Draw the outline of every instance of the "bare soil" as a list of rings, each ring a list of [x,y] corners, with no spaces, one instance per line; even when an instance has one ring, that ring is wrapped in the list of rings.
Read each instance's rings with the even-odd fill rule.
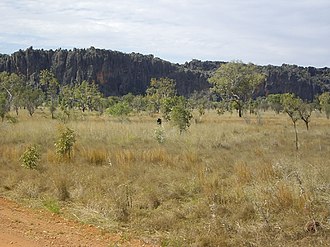
[[[93,226],[84,224],[63,218],[60,216],[47,211],[33,209],[25,207],[7,199],[0,197],[0,247],[36,247],[57,246],[84,247],[91,246],[95,247],[114,246],[132,246],[136,247],[141,246],[153,246],[140,240],[126,240],[119,234],[114,234],[103,231]]]

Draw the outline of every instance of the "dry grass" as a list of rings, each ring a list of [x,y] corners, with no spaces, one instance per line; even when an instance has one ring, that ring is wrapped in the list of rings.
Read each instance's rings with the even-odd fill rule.
[[[84,115],[66,124],[77,133],[73,159],[59,162],[53,148],[59,121],[53,120],[45,113],[39,111],[31,118],[21,111],[16,124],[0,123],[0,194],[19,200],[27,200],[31,204],[54,208],[66,216],[97,225],[110,231],[120,231],[139,236],[164,246],[325,246],[329,243],[330,197],[330,139],[329,120],[319,115],[313,115],[310,131],[305,130],[303,123],[299,123],[299,152],[295,151],[293,127],[285,115],[276,115],[270,112],[263,113],[261,119],[250,115],[242,119],[230,114],[219,116],[212,112],[207,112],[202,122],[192,125],[187,133],[181,134],[167,123],[164,124],[165,143],[159,144],[153,135],[156,127],[155,118],[141,115],[122,123],[105,116]],[[39,146],[42,155],[38,170],[29,170],[20,166],[19,158],[27,146],[32,144]],[[305,232],[304,225],[314,219],[321,223],[321,228],[316,232]]]

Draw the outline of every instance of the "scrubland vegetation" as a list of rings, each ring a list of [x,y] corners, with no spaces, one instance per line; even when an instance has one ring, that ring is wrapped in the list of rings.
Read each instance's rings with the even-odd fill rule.
[[[267,78],[253,65],[234,62],[221,66],[210,79],[210,90],[195,93],[188,98],[177,95],[174,80],[168,78],[152,79],[145,95],[103,96],[96,84],[85,81],[71,85],[61,85],[50,71],[41,71],[39,81],[28,81],[18,75],[5,73],[0,73],[0,178],[0,195],[57,213],[84,223],[93,224],[107,231],[123,233],[127,238],[138,237],[151,244],[163,246],[327,246],[330,241],[330,131],[329,126],[330,104],[330,93],[325,92],[315,98],[314,102],[307,102],[291,93],[273,94],[262,97],[255,97],[256,88]]]
[[[55,113],[54,120],[49,111],[39,107],[31,118],[25,110],[20,110],[16,120],[0,122],[0,194],[34,207],[41,207],[79,221],[98,226],[106,231],[121,232],[129,238],[135,236],[155,245],[168,246],[327,246],[330,241],[329,233],[330,201],[330,136],[329,121],[323,113],[313,112],[308,131],[302,121],[297,122],[299,141],[297,151],[295,140],[295,131],[288,115],[284,113],[276,114],[272,111],[261,112],[258,116],[246,114],[241,118],[229,113],[219,115],[213,110],[207,110],[198,123],[192,123],[188,130],[181,133],[167,121],[161,126],[156,124],[157,115],[142,113],[131,115],[124,120],[90,112],[76,112],[75,118],[63,123]],[[71,149],[65,155],[57,150],[63,133],[67,133]],[[22,157],[37,157],[31,167],[27,167]],[[307,230],[306,224],[317,221],[322,226]]]

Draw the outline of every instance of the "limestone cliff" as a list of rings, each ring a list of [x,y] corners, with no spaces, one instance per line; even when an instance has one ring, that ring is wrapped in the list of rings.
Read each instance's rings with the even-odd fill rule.
[[[178,93],[181,95],[188,95],[196,90],[198,91],[209,87],[207,79],[223,62],[204,61],[193,60],[184,64],[174,64],[150,55],[144,55],[137,53],[130,53],[130,54],[109,50],[91,48],[87,49],[80,49],[66,50],[62,49],[52,50],[36,50],[31,47],[23,51],[24,50],[20,50],[10,55],[0,55],[0,72],[5,71],[22,74],[33,80],[38,80],[39,71],[45,69],[49,69],[54,72],[60,83],[65,84],[79,82],[83,80],[94,81],[98,84],[102,92],[106,95],[123,95],[130,92],[134,94],[143,94],[148,86],[151,78],[168,77],[176,80]],[[259,89],[259,95],[264,95],[270,93],[274,93],[293,92],[305,99],[312,99],[314,95],[329,89],[330,81],[330,68],[317,69],[312,67],[305,68],[293,65],[271,66],[259,66],[268,76],[267,82]]]

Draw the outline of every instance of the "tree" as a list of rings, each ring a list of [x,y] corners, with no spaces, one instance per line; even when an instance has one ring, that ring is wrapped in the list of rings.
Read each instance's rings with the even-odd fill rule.
[[[298,110],[300,117],[304,122],[307,130],[309,130],[309,123],[311,119],[311,115],[313,110],[313,105],[308,103],[302,102],[301,103],[298,109]]]
[[[75,106],[75,101],[74,88],[70,85],[63,85],[60,90],[59,101],[60,109],[67,115],[69,115],[69,111],[73,109]]]
[[[283,112],[283,107],[281,103],[281,94],[270,94],[267,96],[267,100],[272,110],[274,110],[278,115],[282,110]]]
[[[67,127],[61,126],[59,126],[58,131],[58,137],[54,145],[56,149],[56,154],[61,158],[66,158],[71,159],[72,157],[73,145],[75,144],[76,140],[76,136],[75,131]]]
[[[89,111],[98,110],[101,105],[101,100],[102,96],[97,86],[94,82],[92,83],[86,82],[88,81],[84,81],[80,84],[76,84],[74,90],[74,99],[77,107],[80,108],[84,113],[87,108]]]
[[[131,103],[132,108],[137,112],[138,112],[138,113],[146,110],[147,108],[147,101],[146,97],[145,97],[141,95],[136,95],[133,99]]]
[[[2,92],[0,92],[0,115],[2,122],[3,122],[6,115],[9,111],[7,105],[7,97],[6,93]]]
[[[30,116],[32,116],[37,108],[41,105],[42,105],[43,99],[43,95],[44,97],[42,90],[31,85],[26,85],[23,92],[22,93],[22,106],[26,108],[28,111]]]
[[[106,112],[110,115],[117,117],[118,117],[122,120],[129,115],[132,111],[132,109],[127,102],[123,101],[121,101],[119,102],[108,108],[107,108]]]
[[[5,86],[8,91],[12,94],[11,106],[15,109],[17,116],[18,114],[18,110],[22,105],[22,101],[24,98],[23,94],[24,94],[26,83],[26,82],[23,77],[18,75],[14,73],[10,74],[7,74],[4,84],[6,84]]]
[[[170,121],[171,119],[171,111],[172,111],[174,106],[178,104],[178,101],[182,98],[179,96],[175,96],[173,97],[167,97],[162,99],[160,103],[160,110],[162,114],[162,116],[165,120]]]
[[[184,131],[186,131],[190,125],[190,120],[192,119],[192,115],[191,110],[186,99],[182,96],[177,99],[177,102],[175,106],[174,105],[170,114],[170,118],[173,125],[178,127],[180,132],[180,134]]]
[[[319,97],[318,95],[318,100],[319,100],[322,111],[324,111],[326,115],[326,116],[329,120],[330,114],[330,94],[329,92],[326,92],[322,93]]]
[[[161,105],[161,101],[166,98],[175,96],[176,95],[175,82],[173,79],[165,78],[155,79],[157,78],[152,78],[150,84],[149,88],[146,90],[147,96],[149,103],[149,108],[152,112],[156,112],[159,113],[160,111]]]
[[[296,124],[299,119],[301,119],[301,117],[299,113],[299,108],[302,103],[302,101],[301,99],[296,97],[294,94],[286,93],[281,95],[281,103],[285,112],[286,112],[292,121],[295,133],[295,140],[296,150],[298,150],[298,134]]]
[[[221,65],[220,67],[210,79],[209,77],[209,82],[214,86],[210,89],[215,93],[219,94],[222,100],[225,101],[235,102],[238,110],[239,117],[242,117],[242,111],[245,104],[251,99],[253,94],[258,86],[265,80],[265,75],[259,72],[256,66],[252,64],[244,64],[241,62],[232,62],[225,64]]]
[[[52,119],[54,119],[54,113],[56,109],[58,97],[59,83],[54,74],[48,70],[43,70],[41,71],[40,72],[40,84],[44,86],[46,93],[46,100],[48,101],[49,107],[51,114]]]
[[[6,72],[2,72],[1,74],[0,72],[0,116],[2,120],[3,121],[6,115],[10,110],[13,97],[9,87],[10,87],[10,74]]]
[[[211,95],[209,90],[204,90],[199,92],[195,91],[189,98],[189,103],[192,107],[193,109],[197,109],[198,111],[199,117],[199,121],[201,121],[202,117],[205,113],[205,110],[211,108]]]

